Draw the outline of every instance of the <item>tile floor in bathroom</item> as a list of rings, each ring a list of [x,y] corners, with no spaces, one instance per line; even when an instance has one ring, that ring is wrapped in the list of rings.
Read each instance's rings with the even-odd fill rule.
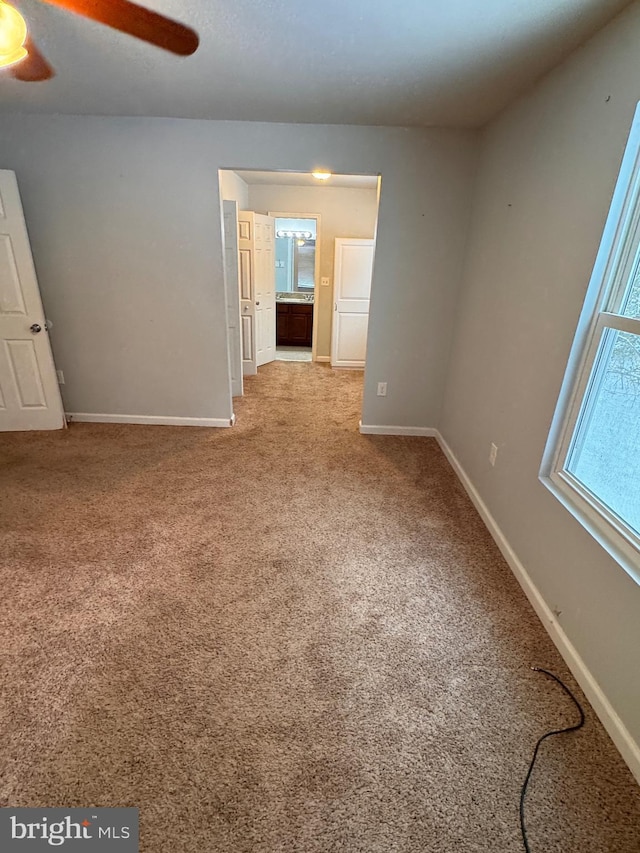
[[[276,346],[276,360],[287,361],[302,361],[311,362],[311,355],[312,351],[311,347]]]

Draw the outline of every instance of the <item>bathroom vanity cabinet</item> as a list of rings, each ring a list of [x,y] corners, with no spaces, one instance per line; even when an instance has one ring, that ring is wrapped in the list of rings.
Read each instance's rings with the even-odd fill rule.
[[[312,343],[313,315],[314,304],[306,302],[287,302],[277,301],[276,306],[277,330],[277,345],[290,346],[301,346],[310,347]]]

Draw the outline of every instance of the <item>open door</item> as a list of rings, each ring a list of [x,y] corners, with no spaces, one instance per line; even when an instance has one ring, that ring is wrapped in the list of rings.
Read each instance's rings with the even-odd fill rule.
[[[365,364],[369,310],[375,241],[371,239],[335,238],[334,291],[334,309],[332,329],[331,367],[364,368]]]
[[[276,313],[275,290],[275,221],[273,217],[256,214],[256,250],[259,255],[256,267],[257,274],[256,285],[257,309],[256,313],[257,345],[257,362],[259,366],[275,360],[276,352]]]
[[[256,374],[258,367],[275,359],[276,343],[275,272],[274,239],[274,221],[271,217],[249,211],[241,211],[238,215],[238,225],[240,268],[240,290],[242,333],[242,366],[244,375]]]
[[[237,201],[223,201],[224,257],[224,267],[227,315],[228,340],[231,390],[234,397],[243,395],[242,347],[241,332],[239,265],[238,232],[238,218]]]
[[[42,304],[15,174],[11,171],[1,170],[0,175],[0,431],[41,430],[61,429],[65,424],[64,413]]]

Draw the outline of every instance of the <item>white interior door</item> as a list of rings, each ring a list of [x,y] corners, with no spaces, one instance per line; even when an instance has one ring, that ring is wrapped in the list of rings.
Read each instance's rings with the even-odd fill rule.
[[[334,290],[334,309],[332,329],[331,363],[332,367],[364,368],[365,364],[370,295],[375,241],[371,239],[335,238]]]
[[[242,369],[243,375],[255,375],[257,370],[255,322],[255,293],[254,224],[255,214],[250,211],[241,211],[238,215],[239,271],[240,289],[240,295],[242,359]]]
[[[255,214],[255,259],[256,281],[256,329],[257,349],[256,356],[258,367],[274,360],[276,353],[276,317],[275,294],[275,264],[274,219],[265,215]]]
[[[240,274],[240,290],[242,341],[242,369],[244,375],[254,375],[259,366],[275,359],[276,331],[274,218],[249,211],[241,211],[238,215]]]
[[[223,201],[224,255],[224,268],[227,312],[228,346],[232,396],[241,396],[243,392],[242,352],[240,305],[240,298],[238,230],[238,218],[237,201]]]
[[[0,170],[0,431],[61,429],[65,424],[63,408],[25,222],[15,174],[10,171]]]

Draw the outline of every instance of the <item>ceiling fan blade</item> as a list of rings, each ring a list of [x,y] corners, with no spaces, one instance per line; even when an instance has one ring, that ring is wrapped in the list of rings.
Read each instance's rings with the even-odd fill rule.
[[[25,42],[24,46],[29,55],[8,69],[8,70],[15,79],[26,82],[38,82],[48,80],[55,76],[55,72],[43,55],[38,49],[32,39],[28,36]]]
[[[94,20],[179,55],[187,56],[193,54],[199,45],[199,38],[196,32],[190,28],[161,14],[150,10],[128,0],[43,0],[48,4],[56,6]]]

